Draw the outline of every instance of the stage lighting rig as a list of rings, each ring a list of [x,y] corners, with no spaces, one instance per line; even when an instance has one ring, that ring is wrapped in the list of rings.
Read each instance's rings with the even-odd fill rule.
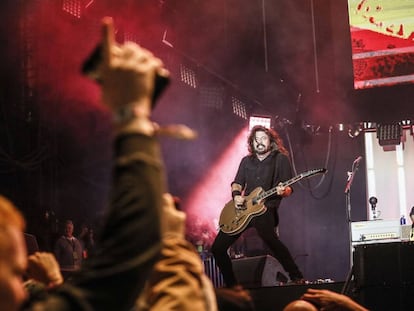
[[[378,124],[377,129],[377,136],[379,143],[380,146],[383,146],[398,145],[401,143],[402,129],[402,125],[399,123],[396,123],[392,124]]]

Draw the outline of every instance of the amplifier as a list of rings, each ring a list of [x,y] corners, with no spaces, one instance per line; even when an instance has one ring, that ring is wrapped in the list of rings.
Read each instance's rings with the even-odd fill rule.
[[[401,239],[401,228],[399,220],[373,220],[369,221],[352,222],[351,224],[352,242],[356,244],[362,243],[366,243],[372,241],[378,242],[383,241],[393,240],[398,241]]]

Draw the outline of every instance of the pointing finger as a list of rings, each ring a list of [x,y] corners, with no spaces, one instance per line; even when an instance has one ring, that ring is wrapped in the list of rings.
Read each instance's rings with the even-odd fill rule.
[[[112,54],[111,52],[115,43],[113,20],[111,17],[104,17],[102,21],[102,59],[104,66],[110,66],[111,64],[112,58]]]

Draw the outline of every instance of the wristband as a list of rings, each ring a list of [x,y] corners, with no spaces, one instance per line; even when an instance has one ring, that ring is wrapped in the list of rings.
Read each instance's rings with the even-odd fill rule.
[[[285,197],[286,197],[290,196],[293,190],[288,186],[287,186],[284,191],[282,195],[280,196]]]
[[[234,199],[235,196],[240,195],[241,195],[241,191],[237,190],[233,190],[232,193],[232,198]]]

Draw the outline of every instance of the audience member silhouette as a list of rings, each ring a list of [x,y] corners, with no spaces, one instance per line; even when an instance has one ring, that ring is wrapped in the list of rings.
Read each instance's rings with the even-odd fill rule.
[[[94,232],[92,228],[85,224],[82,224],[80,234],[78,235],[78,239],[81,245],[82,249],[82,257],[83,259],[87,259],[89,255],[93,250],[95,244],[94,237]]]
[[[24,287],[23,278],[27,265],[27,254],[25,246],[23,231],[25,230],[25,221],[22,215],[9,200],[0,195],[0,310],[17,311],[26,298],[27,294]]]
[[[150,119],[156,74],[168,74],[160,60],[156,58],[148,51],[132,43],[121,45],[115,44],[112,20],[108,18],[103,21],[102,63],[99,68],[102,87],[103,101],[114,115],[114,168],[111,198],[101,235],[97,239],[95,256],[84,262],[79,272],[74,275],[70,283],[64,282],[59,272],[59,265],[51,253],[37,253],[27,258],[23,240],[24,219],[8,199],[0,200],[0,216],[6,213],[5,221],[0,223],[0,270],[8,273],[0,274],[0,290],[0,309],[15,311],[24,302],[26,295],[23,285],[23,274],[27,267],[27,276],[43,284],[50,291],[27,304],[25,310],[130,310],[146,282],[148,293],[145,300],[152,305],[151,310],[178,310],[195,310],[218,310],[211,281],[204,275],[202,263],[194,247],[184,239],[184,213],[171,208],[173,200],[165,191],[165,178],[160,149],[155,134],[162,132]],[[167,130],[167,135],[177,130],[172,136],[179,137],[188,136],[189,128],[173,126]],[[171,274],[163,269],[169,266],[168,258],[177,262]],[[155,278],[147,278],[150,271],[155,272]],[[186,267],[181,267],[181,261],[185,263]],[[15,299],[4,299],[11,296]],[[156,261],[155,269],[151,270]],[[14,243],[4,243],[8,240]]]
[[[152,310],[150,311],[163,310],[181,310],[185,311],[196,310],[217,311],[217,305],[214,288],[209,278],[205,275],[202,261],[194,246],[190,242],[185,239],[185,221],[186,217],[185,213],[177,209],[176,203],[178,198],[174,198],[169,194],[164,194],[163,198],[164,202],[163,206],[162,223],[162,236],[163,246],[160,258],[155,265],[149,277],[144,291],[137,301],[136,306],[137,311]]]
[[[103,27],[104,32],[102,45],[103,53],[102,63],[99,68],[102,81],[103,101],[114,116],[114,162],[113,183],[110,203],[106,212],[106,219],[100,236],[97,240],[96,255],[84,262],[80,271],[73,276],[71,283],[64,283],[48,293],[43,300],[35,301],[30,306],[31,310],[101,310],[130,310],[143,287],[149,272],[159,256],[161,248],[160,213],[165,184],[164,172],[159,145],[155,135],[155,128],[150,118],[155,74],[163,69],[163,64],[148,51],[132,44],[117,45],[114,41],[113,27],[111,19],[105,19]],[[3,242],[5,234],[1,233],[0,254],[8,256],[0,256],[0,268],[8,273],[1,273],[0,299],[2,304],[8,303],[5,307],[1,306],[1,310],[13,311],[18,309],[25,299],[22,277],[27,264],[26,252],[23,241],[24,220],[9,222],[2,227],[2,231],[7,231],[7,241],[12,239],[13,243]],[[10,210],[8,218],[15,218],[16,210],[11,204],[6,204]],[[128,118],[119,118],[126,110],[130,111]],[[8,219],[2,216],[1,220]]]
[[[348,296],[325,289],[315,289],[309,288],[302,296],[300,300],[296,300],[288,304],[282,311],[314,311],[319,310],[330,311],[369,311],[367,309],[356,302],[349,297]]]
[[[295,300],[289,303],[283,310],[284,311],[317,311],[319,310],[316,306],[309,302],[304,300],[298,299],[300,300]]]
[[[82,247],[80,241],[73,235],[74,229],[74,223],[70,220],[66,220],[64,226],[64,233],[55,243],[54,250],[54,254],[56,258],[63,273],[65,279],[71,275],[75,271],[79,269],[81,265],[83,256],[82,255]]]

